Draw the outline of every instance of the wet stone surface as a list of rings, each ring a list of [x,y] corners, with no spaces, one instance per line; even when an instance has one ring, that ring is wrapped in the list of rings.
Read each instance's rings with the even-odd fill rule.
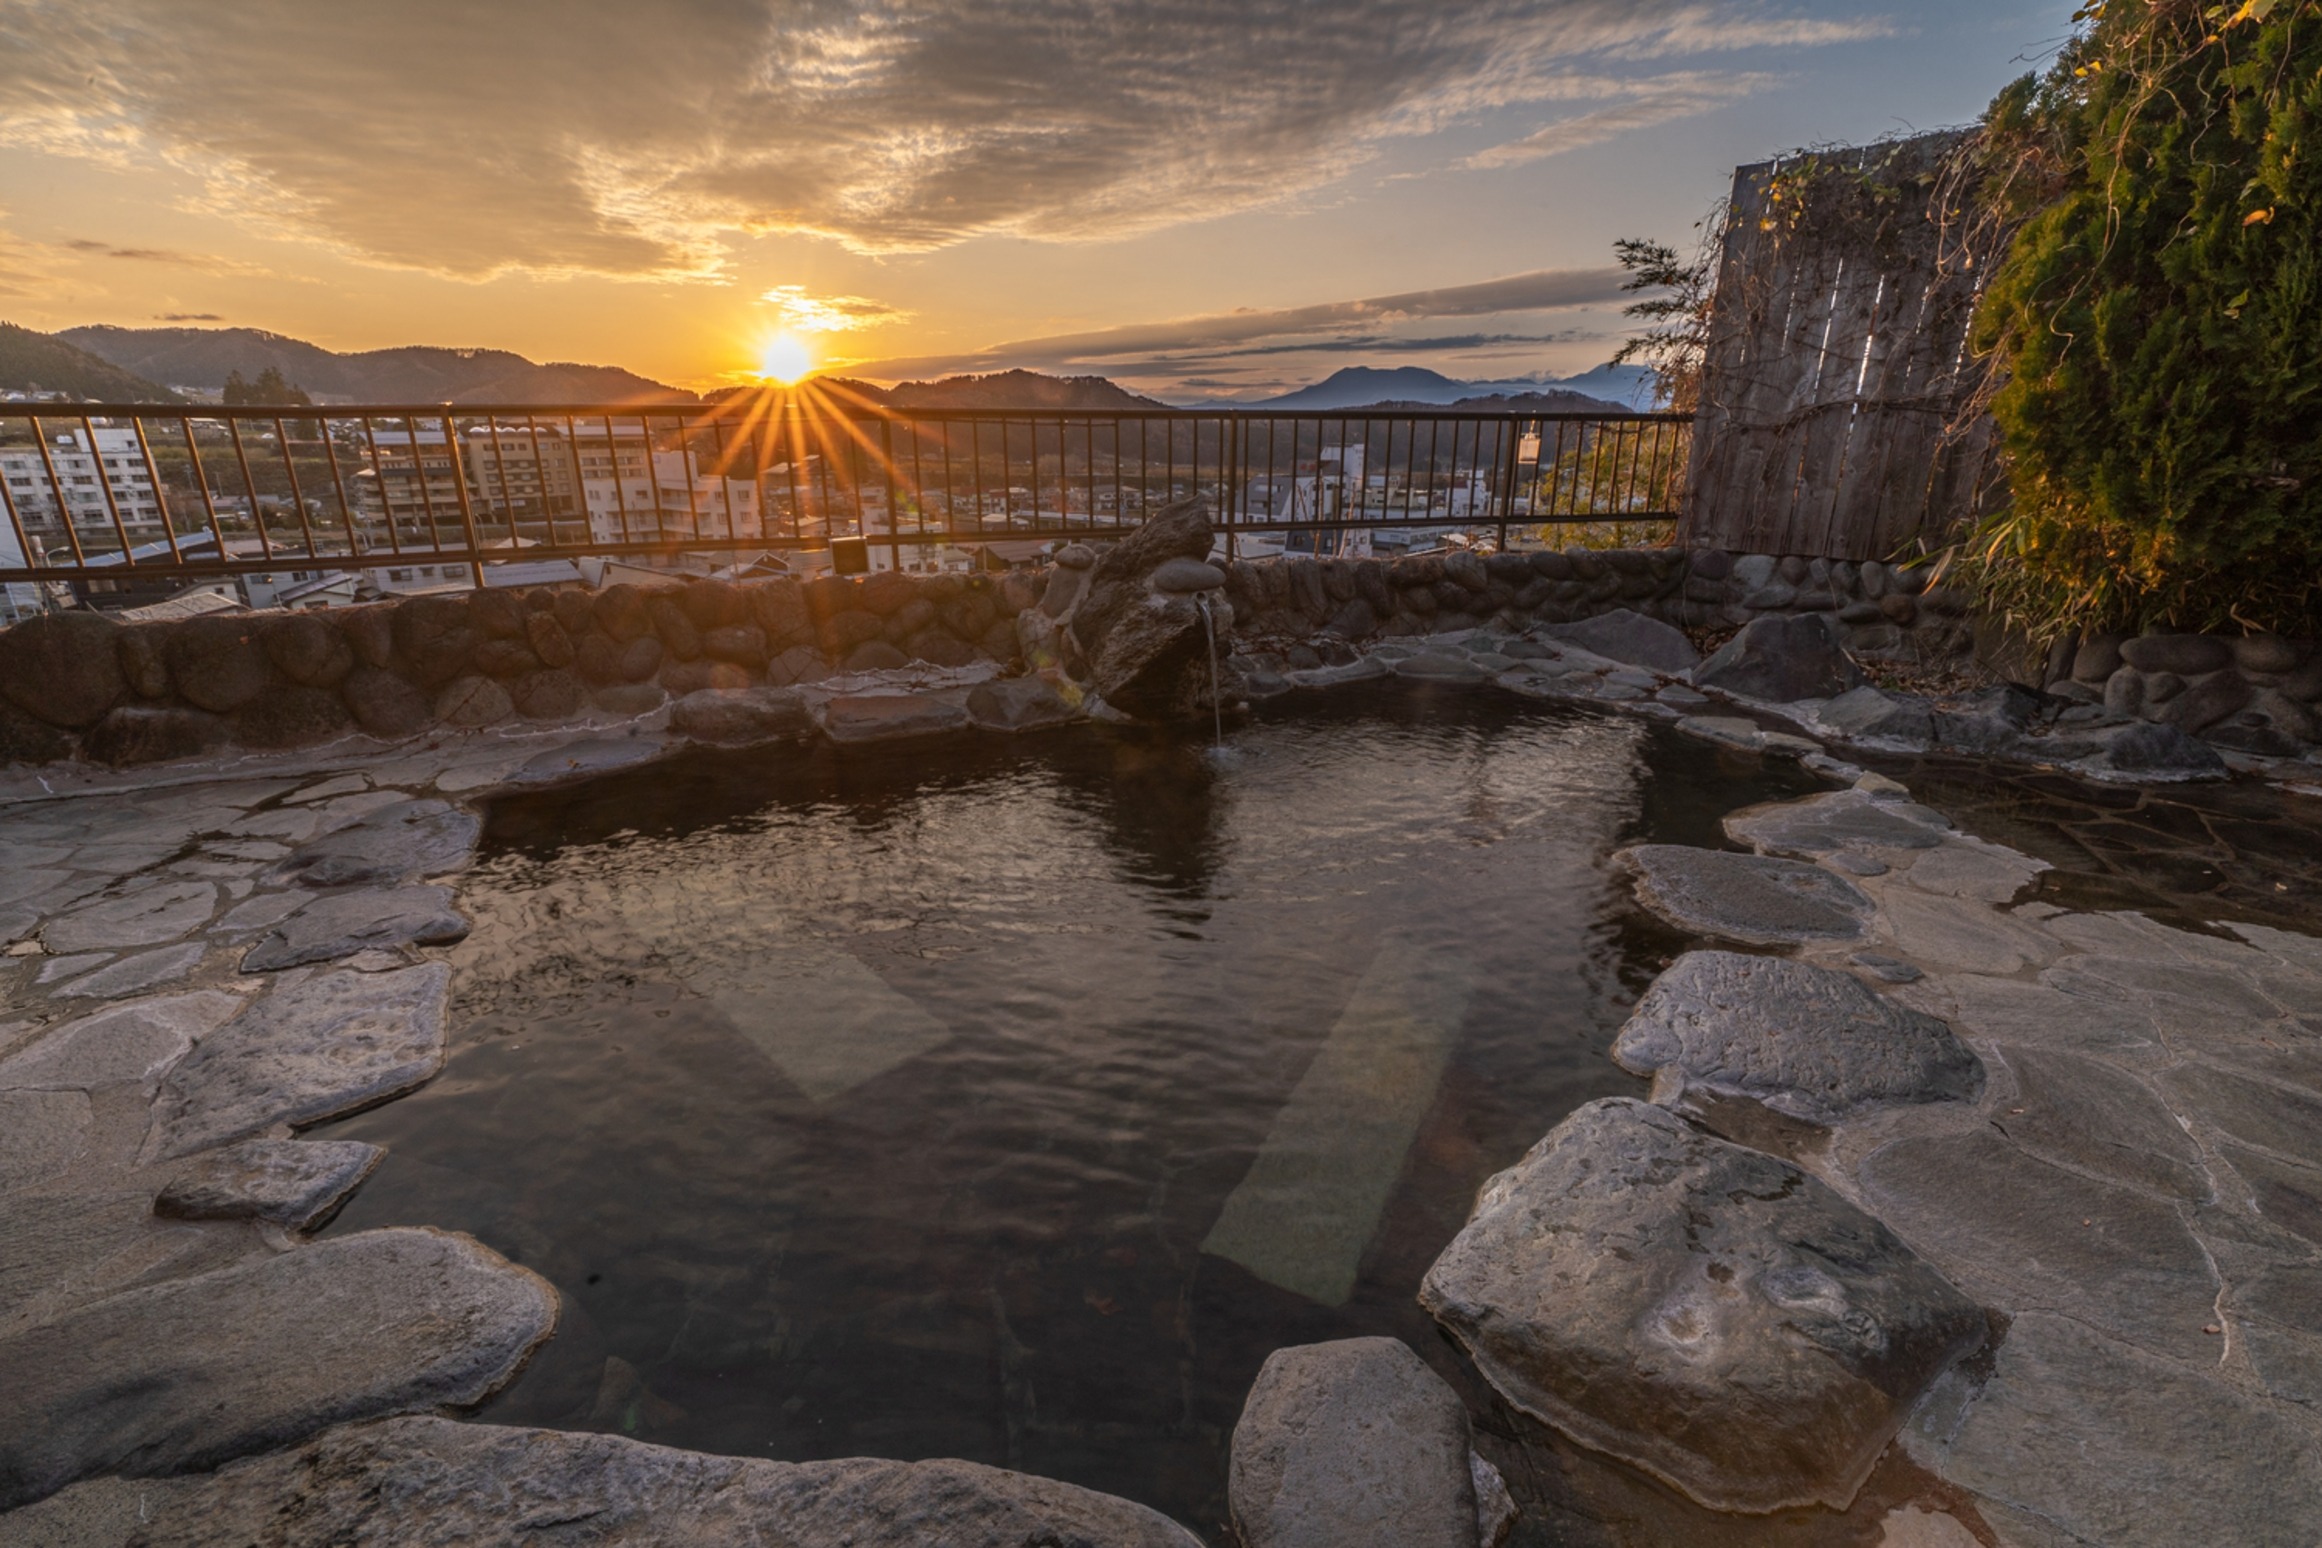
[[[1856,886],[1829,871],[1803,862],[1670,845],[1645,845],[1623,851],[1617,858],[1634,872],[1639,900],[1678,927],[1741,942],[1776,945],[1818,940],[1849,941],[1863,938],[1872,909],[1870,901]]]

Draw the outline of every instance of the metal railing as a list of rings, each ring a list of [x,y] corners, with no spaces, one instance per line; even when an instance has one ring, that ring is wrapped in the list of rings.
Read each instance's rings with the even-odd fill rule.
[[[493,568],[596,558],[665,565],[689,555],[747,562],[859,540],[899,568],[922,563],[930,545],[1019,559],[1054,540],[1119,533],[1175,498],[1207,495],[1227,553],[1389,551],[1456,530],[1505,545],[1541,525],[1671,519],[1688,449],[1690,419],[1681,415],[1400,412],[893,410],[802,392],[754,394],[705,405],[246,407],[0,403],[0,582],[67,585],[90,601],[211,577],[380,571],[485,585]]]

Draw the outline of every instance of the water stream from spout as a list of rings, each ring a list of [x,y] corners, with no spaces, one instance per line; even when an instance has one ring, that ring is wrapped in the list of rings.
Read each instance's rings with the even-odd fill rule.
[[[1204,619],[1208,645],[1212,693],[1213,719],[1213,747],[1222,749],[1222,706],[1217,647],[1214,626],[1214,616],[1208,595],[1203,593],[1197,596],[1197,602]]]

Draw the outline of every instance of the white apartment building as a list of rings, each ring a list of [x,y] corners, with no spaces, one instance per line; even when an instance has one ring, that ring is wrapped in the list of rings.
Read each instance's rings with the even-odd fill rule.
[[[70,554],[73,544],[64,527],[67,516],[83,550],[118,551],[120,544],[115,515],[134,545],[162,536],[166,513],[134,430],[97,427],[93,447],[88,432],[77,427],[66,430],[44,430],[45,444],[0,446],[0,487],[15,521],[9,524],[12,545],[17,524],[38,548],[54,556]]]
[[[708,466],[690,450],[653,448],[642,427],[614,422],[609,433],[604,427],[578,426],[572,445],[594,542],[643,542],[699,536],[753,539],[765,535],[757,481]]]

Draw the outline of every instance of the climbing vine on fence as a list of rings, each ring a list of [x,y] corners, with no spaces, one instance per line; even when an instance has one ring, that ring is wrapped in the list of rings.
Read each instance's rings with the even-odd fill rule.
[[[2025,220],[1983,300],[1976,335],[2005,381],[1992,403],[2009,451],[2012,503],[1979,530],[1971,550],[1988,597],[2040,633],[2072,627],[2250,627],[2302,633],[2322,631],[2322,142],[2322,0],[2104,0],[2082,11],[2080,33],[2045,77],[2017,82],[1992,105],[1980,154],[2011,169],[1986,183]]]

